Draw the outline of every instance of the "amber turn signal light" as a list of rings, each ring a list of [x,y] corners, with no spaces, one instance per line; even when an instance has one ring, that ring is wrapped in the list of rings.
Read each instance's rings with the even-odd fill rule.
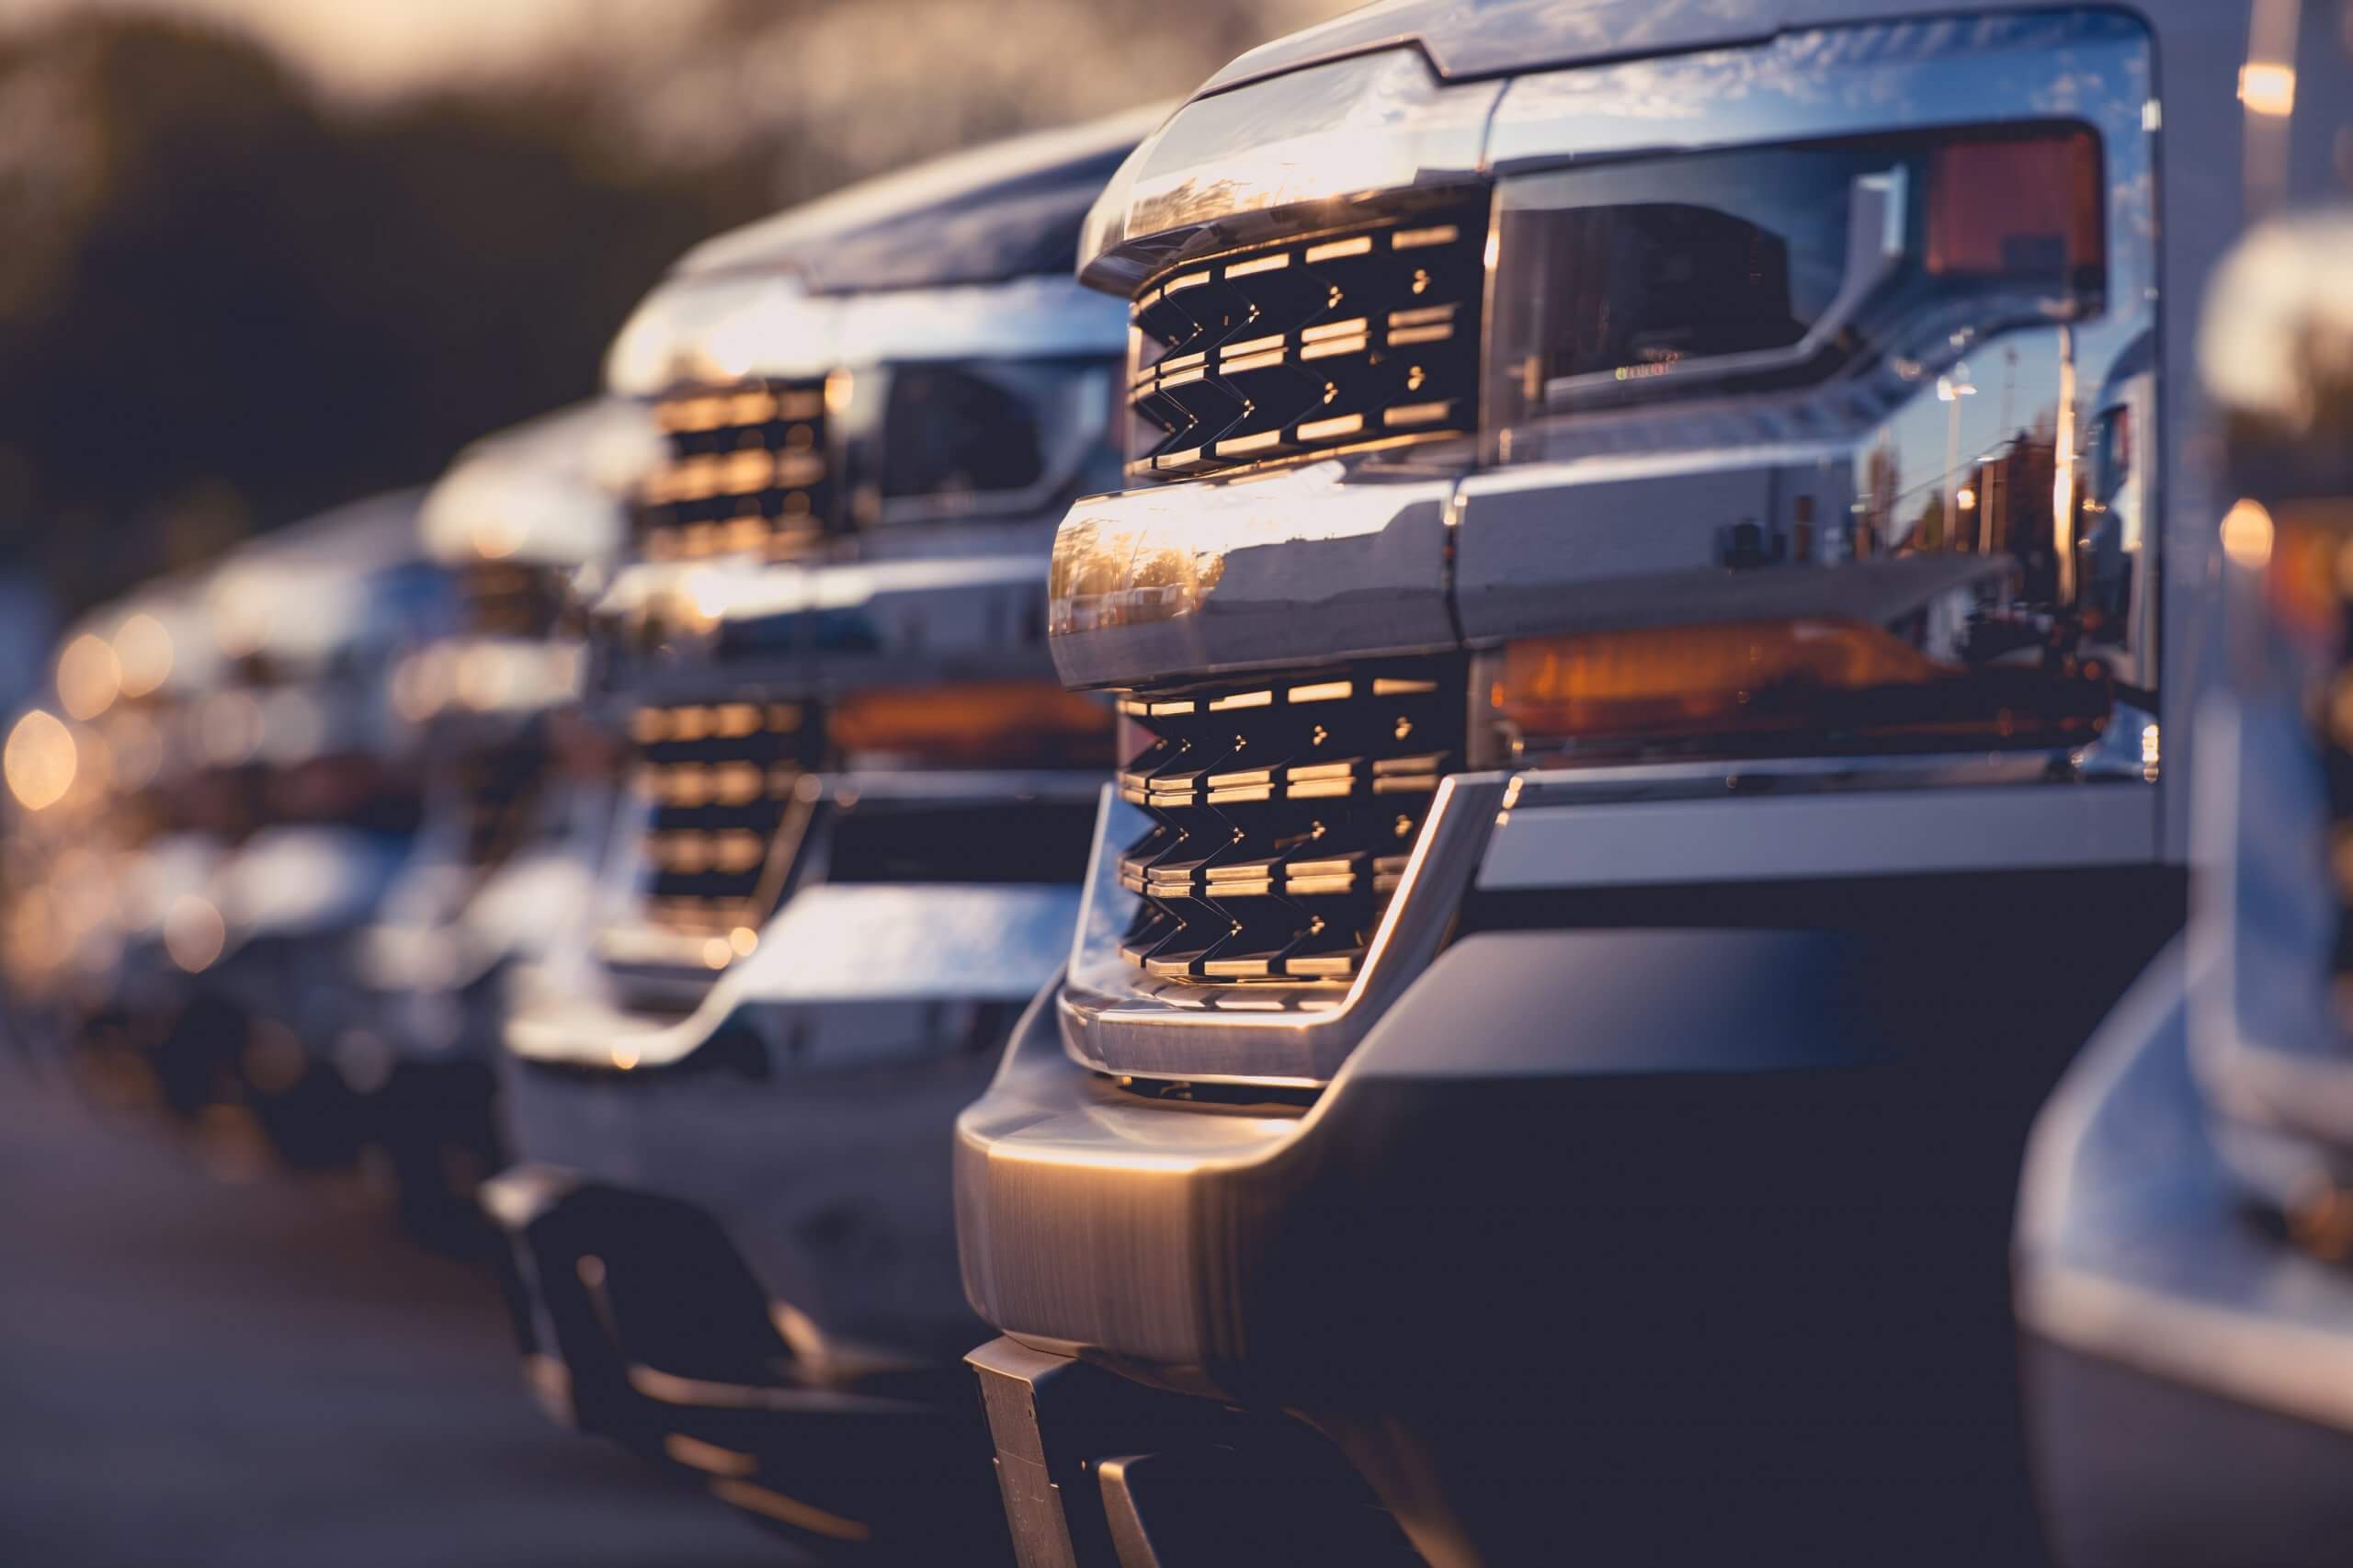
[[[1930,275],[1942,278],[2095,278],[2106,270],[2099,143],[2089,130],[2073,128],[2018,135],[1973,137],[1938,147],[1930,157],[1926,267]]]
[[[2096,733],[2110,704],[2107,685],[2096,665],[2053,669],[2033,663],[1965,668],[1936,660],[1886,631],[1847,620],[1801,619],[1640,629],[1529,639],[1506,644],[1489,703],[1525,753],[1556,744],[1749,737],[1798,743],[1940,737],[1970,744],[2081,739]]]
[[[877,688],[849,692],[838,699],[830,721],[830,737],[844,753],[905,755],[936,765],[990,766],[1108,766],[1112,757],[1113,713],[1106,702],[1046,681],[1007,680],[906,688]]]

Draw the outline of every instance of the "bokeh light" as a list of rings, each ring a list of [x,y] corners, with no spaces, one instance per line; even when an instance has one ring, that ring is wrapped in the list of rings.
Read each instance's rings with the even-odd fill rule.
[[[122,695],[132,698],[145,697],[159,689],[170,676],[176,656],[170,633],[159,619],[142,611],[130,616],[118,630],[113,642]]]
[[[26,810],[44,811],[64,798],[73,786],[77,769],[77,751],[73,734],[62,720],[38,708],[25,714],[12,729],[5,748],[5,773],[11,793]]]
[[[122,689],[121,671],[116,652],[108,642],[92,633],[83,633],[69,642],[59,657],[56,685],[62,704],[72,718],[85,722],[96,718],[112,705]]]

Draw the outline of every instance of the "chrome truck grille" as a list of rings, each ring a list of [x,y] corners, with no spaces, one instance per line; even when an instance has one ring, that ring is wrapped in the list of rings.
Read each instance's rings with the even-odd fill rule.
[[[1365,229],[1296,239],[1180,267],[1152,279],[1133,299],[1131,476],[1145,480],[1195,476],[1290,456],[1470,431],[1475,429],[1486,218],[1483,207],[1458,207]]]
[[[1121,947],[1129,960],[1156,977],[1217,982],[1341,980],[1354,975],[1403,870],[1442,777],[1463,765],[1467,673],[1458,660],[1420,660],[1244,682],[1229,681],[1123,695],[1120,710],[1150,741],[1117,775],[1121,797],[1147,812],[1154,825],[1120,857],[1120,880],[1143,901]]]
[[[818,713],[802,703],[730,701],[637,709],[631,722],[642,782],[653,803],[647,839],[646,917],[656,926],[721,936],[760,925],[781,895],[810,801],[801,786],[817,756],[823,731]]]
[[[670,458],[643,485],[637,516],[638,543],[650,559],[683,559],[744,551],[786,553],[824,531],[830,508],[831,462],[827,448],[825,384],[822,380],[795,381],[759,380],[729,386],[684,388],[656,401],[654,415],[669,445]]]

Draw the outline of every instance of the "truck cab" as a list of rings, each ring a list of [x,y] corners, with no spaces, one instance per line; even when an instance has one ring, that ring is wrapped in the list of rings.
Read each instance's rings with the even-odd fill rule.
[[[958,1287],[947,1160],[951,1119],[986,1084],[1012,1021],[1068,950],[1114,719],[1108,702],[1063,690],[1046,652],[1045,566],[1063,507],[1115,475],[1123,313],[1068,278],[1080,218],[1142,128],[1122,121],[1026,138],[872,182],[705,244],[652,293],[613,344],[608,390],[650,409],[666,452],[642,487],[619,564],[590,607],[591,703],[623,745],[634,805],[620,813],[599,899],[518,988],[503,1062],[517,1164],[485,1187],[484,1205],[511,1242],[519,1335],[532,1386],[558,1415],[700,1477],[716,1494],[813,1546],[979,1559],[1004,1547],[981,1428],[959,1358],[982,1333]]]
[[[2190,458],[2204,396],[2168,358],[2233,235],[2245,4],[2150,3],[2138,10],[1846,0],[1488,4],[1392,0],[1243,55],[1144,141],[1093,210],[1078,272],[1130,309],[1130,448],[1121,485],[1071,507],[1054,547],[1051,640],[1065,683],[1112,696],[1126,721],[1071,958],[958,1128],[958,1212],[966,1292],[1002,1336],[973,1354],[1024,1562],[1259,1561],[1344,1542],[1441,1563],[1705,1560],[1755,1550],[1815,1563],[2033,1562],[2040,1552],[2018,1401],[2006,1261],[2018,1166],[2031,1119],[2085,1037],[2184,920],[2195,706],[2214,679],[2213,477]]]

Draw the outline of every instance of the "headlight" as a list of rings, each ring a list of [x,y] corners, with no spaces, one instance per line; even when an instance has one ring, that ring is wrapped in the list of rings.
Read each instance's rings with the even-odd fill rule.
[[[1612,164],[1504,182],[1498,199],[1497,405],[1507,424],[1681,396],[1832,384],[1841,372],[1883,367],[1898,383],[1917,385],[1978,342],[2010,329],[2094,317],[2103,303],[2106,269],[2099,143],[2089,130],[2064,125],[1929,136],[1880,137]]]
[[[1938,657],[1904,637],[1860,622],[1800,618],[1521,640],[1505,647],[1490,702],[1518,752],[1704,735],[1719,748],[1853,738],[1884,747],[1907,744],[1971,749],[2011,744],[2063,745],[2092,740],[2111,707],[2110,690],[2095,662],[2059,675],[2037,662],[1966,668],[1967,651],[1957,644]]]
[[[965,517],[1017,516],[1042,510],[1063,494],[1116,488],[1120,472],[1108,428],[1117,377],[1113,360],[1098,356],[1065,358],[977,358],[966,360],[905,361],[889,367],[877,446],[868,461],[879,494],[878,520],[885,524],[930,522]]]
[[[866,687],[847,692],[838,699],[830,722],[833,741],[853,766],[886,766],[894,761],[957,767],[1102,767],[1111,760],[1114,713],[1100,699],[1066,690],[1052,680],[998,680],[914,687]]]
[[[1617,578],[1624,591],[1574,634],[1513,645],[1488,662],[1487,697],[1513,752],[1857,752],[2082,745],[2107,728],[2119,696],[2153,707],[2154,551],[2146,547],[2139,443],[2154,382],[2150,342],[2102,321],[2111,289],[2101,141],[2084,125],[2050,122],[1631,158],[1506,179],[1497,186],[1483,442],[1491,463],[1571,462],[1642,481],[1672,476],[1627,551],[1660,565]],[[1563,542],[1575,541],[1580,517],[1563,516]],[[1680,483],[1704,468],[1722,483]]]

